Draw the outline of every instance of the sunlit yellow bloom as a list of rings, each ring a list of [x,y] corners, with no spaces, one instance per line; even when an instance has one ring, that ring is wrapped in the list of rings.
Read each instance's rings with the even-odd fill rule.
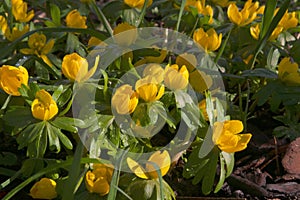
[[[207,5],[205,7],[205,0],[187,0],[185,6],[185,10],[190,11],[190,7],[193,7],[197,9],[198,13],[204,15],[204,16],[208,16],[210,17],[209,22],[210,23],[214,22],[213,21],[213,10],[211,6]]]
[[[243,131],[244,128],[242,122],[238,120],[227,120],[229,121],[219,122],[214,122],[213,138],[212,138],[214,143],[223,151],[228,153],[232,153],[243,150],[246,148],[252,136],[250,133],[244,134],[238,134]]]
[[[29,77],[28,74],[27,69],[21,66],[17,67],[7,65],[3,65],[0,69],[0,88],[8,94],[15,96],[20,96],[20,94],[18,90],[21,86],[23,84],[27,86]]]
[[[203,115],[205,120],[208,121],[209,121],[209,120],[206,108],[206,99],[201,100],[198,104],[198,106]]]
[[[88,61],[84,58],[79,55],[80,54],[74,53],[70,53],[72,54],[65,55],[62,62],[62,72],[66,78],[67,77],[70,81],[74,82],[75,81],[79,82],[83,82],[87,80],[91,77],[92,77],[96,70],[99,62],[99,56],[96,57],[94,66],[89,70],[88,65]]]
[[[92,171],[88,171],[86,174],[85,179],[85,183],[87,190],[91,193],[97,193],[101,195],[99,196],[103,196],[109,193],[110,188],[110,184],[113,172],[113,168],[111,165],[99,164],[94,164],[93,169]]]
[[[54,180],[47,178],[42,178],[40,181],[36,182],[30,190],[30,196],[35,199],[49,199],[47,200],[53,199],[57,197],[56,187],[56,183]]]
[[[213,82],[211,76],[210,76],[203,72],[199,70],[195,70],[189,74],[189,82],[195,91],[201,93],[207,90],[211,87]]]
[[[145,165],[145,168],[132,159],[128,157],[127,159],[127,163],[131,171],[137,176],[144,179],[154,179],[158,178],[158,174],[154,166],[149,162],[152,162],[156,164],[160,169],[160,171],[162,176],[166,175],[170,167],[171,161],[171,159],[169,154],[165,149],[163,152],[157,151],[152,154]]]
[[[46,121],[52,119],[58,112],[58,108],[56,103],[52,98],[52,96],[45,90],[43,89],[37,92],[34,100],[32,103],[31,107],[32,115],[37,119]]]
[[[24,54],[32,54],[37,55],[37,56],[42,58],[46,64],[47,63],[49,66],[53,66],[51,62],[46,55],[51,51],[54,45],[54,41],[53,39],[49,40],[46,44],[46,36],[43,34],[37,33],[35,33],[30,36],[29,35],[28,44],[29,48],[26,48],[20,49],[20,52]]]
[[[197,64],[197,59],[194,54],[183,53],[185,54],[180,54],[180,55],[176,57],[176,61],[175,62],[178,66],[182,66],[185,65],[190,73],[192,71],[196,68]]]
[[[87,18],[86,17],[81,15],[77,9],[75,9],[71,11],[67,14],[66,19],[66,24],[68,27],[75,28],[87,28],[86,21]]]
[[[132,91],[132,86],[128,85],[129,84],[125,84],[116,89],[116,90],[112,98],[112,99],[111,103],[113,108],[120,114],[128,114],[133,113],[138,103],[138,95],[133,89]]]
[[[135,8],[142,9],[145,2],[145,0],[124,0],[124,3],[133,8]],[[148,7],[152,4],[153,0],[149,0],[147,4],[147,8]]]
[[[278,76],[280,80],[288,85],[295,86],[300,85],[300,76],[299,67],[297,63],[295,62],[291,62],[291,59],[288,57],[286,57],[282,59],[278,66]]]
[[[283,27],[283,31],[284,31],[290,28],[296,27],[298,24],[298,19],[297,14],[298,13],[294,12],[289,13],[287,10],[285,13],[278,24],[278,27]],[[277,9],[275,13],[278,13],[276,12],[280,9]]]
[[[222,40],[222,33],[219,34],[219,36],[213,28],[210,28],[206,33],[201,27],[194,32],[193,37],[194,41],[203,47],[206,52],[215,51],[220,47]]]
[[[163,81],[164,77],[164,69],[158,64],[154,64],[155,63],[151,64],[148,64],[145,69],[144,68],[143,75],[144,77],[149,76],[153,77],[158,81],[156,82],[161,83]]]
[[[171,90],[181,90],[186,88],[188,84],[189,77],[189,73],[185,65],[181,66],[180,70],[179,67],[177,64],[172,64],[174,65],[167,65],[165,69],[165,73],[164,82],[168,89],[169,88]]]
[[[255,20],[258,16],[258,14],[262,14],[264,9],[264,7],[259,7],[259,2],[252,3],[252,0],[248,0],[245,4],[243,9],[240,12],[239,10],[235,3],[230,4],[228,7],[227,14],[230,21],[239,26],[245,26],[249,24]]]
[[[222,7],[226,7],[232,3],[234,2],[227,0],[212,0],[213,3]]]
[[[0,15],[0,26],[1,28],[0,29],[3,34],[5,33],[8,26],[7,23],[6,18],[4,16]]]
[[[34,12],[32,9],[28,14],[27,11],[27,3],[22,0],[12,0],[12,13],[16,20],[20,22],[27,22],[31,20],[34,16]]]
[[[25,25],[27,26],[24,26],[22,30],[19,30],[19,28],[15,27],[12,28],[12,32],[9,28],[6,28],[6,30],[4,34],[4,36],[5,36],[7,40],[11,41],[11,42],[19,38],[23,35],[29,31],[29,25]]]
[[[136,41],[138,35],[137,34],[137,29],[136,27],[131,25],[126,22],[122,23],[121,23],[116,26],[113,31],[114,39],[116,43],[122,46],[128,46],[132,44]],[[123,32],[125,32],[123,31],[127,31],[126,34],[118,34]]]
[[[137,66],[148,63],[162,63],[165,59],[167,55],[168,51],[164,49],[158,50],[160,49],[157,49],[155,50],[161,54],[158,56],[146,56],[142,59],[138,61],[133,65],[136,66]]]
[[[250,33],[253,38],[257,40],[259,39],[260,34],[260,30],[261,24],[257,24],[255,25],[250,27]],[[270,41],[272,41],[276,39],[283,30],[283,27],[279,26],[277,26],[274,30],[271,35],[268,39]]]
[[[151,76],[146,76],[146,77],[141,79],[136,82],[135,87],[138,94],[140,98],[147,102],[150,102],[158,100],[163,96],[164,92],[165,89],[163,85],[161,85],[155,77]]]

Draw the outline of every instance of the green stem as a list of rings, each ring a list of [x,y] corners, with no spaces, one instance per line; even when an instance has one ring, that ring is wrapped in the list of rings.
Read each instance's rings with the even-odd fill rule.
[[[108,75],[105,71],[105,70],[100,69],[101,72],[103,76],[104,81],[103,90],[103,94],[105,98],[107,96],[108,84]]]
[[[66,108],[61,112],[60,112],[59,116],[62,116],[66,114],[70,109],[72,105],[73,101],[73,96],[70,101],[68,103]]]
[[[8,179],[2,183],[1,182],[0,189],[3,189],[4,188],[17,178],[21,175],[22,171],[21,173],[21,170],[20,170],[15,173]],[[10,174],[11,172],[12,174],[12,171],[7,169],[2,168],[1,171],[6,172],[6,175]]]
[[[140,24],[144,18],[144,16],[145,16],[148,3],[149,0],[145,0],[142,10],[138,19],[136,22],[135,26],[138,27],[139,27]]]
[[[229,31],[227,36],[225,40],[222,44],[220,49],[214,61],[216,64],[221,56],[222,56],[226,46],[228,42],[230,36],[233,29],[229,29],[231,30]]]
[[[178,19],[176,26],[176,29],[175,29],[178,33],[179,29],[181,20],[184,9],[186,2],[186,0],[182,0],[180,9]]]
[[[246,103],[244,112],[244,116],[243,120],[244,124],[244,130],[247,131],[247,125],[246,121],[247,123],[248,111],[249,107],[250,91],[250,85],[248,79],[247,82],[247,92]]]
[[[92,1],[91,4],[90,3],[92,10],[93,8],[97,16],[104,26],[106,30],[110,35],[111,36],[113,36],[113,31],[108,21],[105,16],[101,10],[102,9],[97,8],[99,7],[97,6],[95,1]]]
[[[5,110],[9,103],[11,99],[12,95],[9,95],[6,99],[2,107],[1,106],[1,110]]]

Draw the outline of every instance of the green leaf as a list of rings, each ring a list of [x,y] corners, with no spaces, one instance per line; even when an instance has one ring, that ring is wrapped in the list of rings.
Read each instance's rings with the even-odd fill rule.
[[[61,148],[60,146],[59,139],[57,135],[53,129],[53,126],[49,123],[47,123],[46,127],[45,131],[46,130],[48,136],[49,146],[50,150],[55,150],[55,148],[57,153],[60,152],[60,148]]]
[[[55,120],[51,121],[50,123],[54,126],[61,129],[68,131],[72,133],[76,133],[78,132],[78,128],[75,126],[83,127],[85,124],[82,120],[73,118],[65,117],[56,117]]]
[[[269,29],[271,23],[274,16],[274,14],[276,7],[277,1],[275,0],[267,0],[266,3],[264,13],[262,18],[262,22],[260,35],[259,38],[263,38],[266,34],[268,29]]]
[[[57,102],[57,101],[59,97],[62,93],[64,88],[63,89],[63,85],[61,85],[53,92],[52,97],[52,99]]]
[[[53,132],[58,136],[60,140],[67,149],[72,149],[73,147],[72,143],[67,136],[60,131],[61,130],[56,127],[52,127]]]
[[[0,165],[5,166],[11,166],[16,164],[17,162],[17,157],[14,153],[8,152],[1,152],[0,155]]]
[[[225,179],[226,170],[225,169],[225,160],[222,155],[222,154],[221,152],[219,157],[220,159],[220,175],[219,180],[215,188],[214,193],[217,193],[222,187],[224,183]]]
[[[29,144],[34,142],[43,132],[45,125],[45,124],[42,120],[42,122],[35,123],[28,126],[21,132],[17,138],[17,143],[18,141],[19,147],[17,148],[21,149],[28,145]]]
[[[60,26],[61,24],[61,20],[60,22],[61,18],[60,9],[57,5],[53,4],[50,4],[50,11],[51,17],[56,26]]]
[[[25,126],[31,123],[36,120],[32,117],[31,111],[28,107],[20,106],[12,106],[14,107],[10,107],[10,109],[4,114],[3,119],[9,126],[12,126],[16,128],[20,128]],[[18,116],[18,120],[16,120],[16,116]]]
[[[71,88],[67,88],[67,89],[63,91],[63,92],[59,97],[56,102],[58,103],[56,104],[60,107],[62,107],[71,99],[73,92],[72,94],[72,90]]]
[[[274,72],[268,69],[262,68],[256,68],[252,70],[245,70],[242,72],[242,76],[247,77],[261,77],[268,78],[277,79],[278,77],[277,73]]]
[[[214,147],[215,145],[213,141],[212,140],[213,132],[213,128],[210,126],[208,129],[202,145],[200,149],[199,154],[198,153],[199,158],[203,158],[209,154]]]
[[[225,162],[226,166],[226,177],[229,177],[233,170],[234,166],[234,153],[228,153],[223,151],[221,152]]]
[[[38,135],[33,142],[29,143],[27,149],[27,156],[31,157],[32,158],[42,158],[44,156],[47,146],[47,136],[46,132],[43,131],[44,127],[44,125],[42,130],[41,128],[41,133],[40,131]],[[44,122],[43,124],[45,125]]]

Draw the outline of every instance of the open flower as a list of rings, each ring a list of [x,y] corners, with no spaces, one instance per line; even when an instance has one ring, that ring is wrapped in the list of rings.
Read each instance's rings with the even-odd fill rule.
[[[288,57],[286,57],[282,59],[278,66],[278,76],[280,80],[288,85],[294,86],[299,85],[300,85],[300,76],[299,67],[297,63],[295,62],[291,62],[290,58]]]
[[[181,66],[180,70],[179,67],[177,64],[172,64],[174,65],[167,65],[165,69],[165,73],[164,82],[168,89],[169,88],[171,90],[181,90],[186,88],[188,84],[189,77],[189,73],[185,65]]]
[[[227,120],[229,121],[219,122],[215,122],[214,125],[213,138],[212,138],[214,143],[223,151],[228,153],[232,153],[243,150],[246,148],[252,136],[250,133],[244,134],[239,134],[243,129],[244,128],[242,122],[238,120]]]
[[[202,47],[203,47],[206,52],[216,51],[220,46],[222,41],[222,33],[219,34],[219,36],[213,28],[211,28],[205,32],[201,27],[194,32],[193,37],[194,41],[200,45]]]
[[[129,46],[135,42],[137,38],[137,29],[136,27],[131,25],[126,22],[122,23],[121,23],[116,26],[113,31],[114,39],[114,40],[118,45],[125,46]],[[127,31],[126,34],[118,34],[123,32],[125,32],[123,31]]]
[[[86,174],[85,179],[85,183],[87,190],[91,193],[97,193],[101,196],[103,196],[109,193],[110,188],[110,184],[112,176],[113,170],[112,166],[107,165],[103,164],[94,164],[93,169],[92,171],[88,171]]]
[[[52,64],[48,57],[46,56],[52,49],[54,44],[54,40],[52,39],[47,42],[46,41],[46,37],[44,34],[40,33],[35,33],[30,36],[29,35],[28,44],[29,48],[24,48],[20,50],[21,53],[26,54],[32,54],[36,55],[41,58],[42,58],[44,62],[48,64],[50,66],[52,66]]]
[[[193,7],[197,9],[198,13],[204,15],[204,16],[208,16],[210,17],[209,22],[210,23],[214,22],[213,21],[213,10],[211,6],[207,5],[205,7],[205,0],[187,0],[185,6],[185,10],[190,11],[190,7]]]
[[[21,66],[17,67],[8,65],[3,65],[0,69],[0,88],[8,94],[15,96],[20,96],[20,94],[18,90],[21,86],[23,84],[27,86],[28,84],[28,80],[29,78],[27,69]]]
[[[290,28],[296,27],[298,25],[298,21],[299,21],[297,17],[297,13],[295,12],[290,12],[286,11],[285,13],[278,24],[279,27],[283,27],[283,31],[288,30]],[[277,13],[279,9],[276,9],[275,13]]]
[[[31,20],[34,16],[34,12],[32,9],[28,14],[27,11],[27,3],[22,0],[13,0],[11,1],[12,5],[12,13],[15,19],[20,22],[27,22]]]
[[[36,182],[30,190],[30,196],[35,199],[53,199],[57,197],[56,187],[56,183],[54,180],[47,178],[42,178],[40,181]]]
[[[133,8],[135,8],[142,9],[145,2],[145,0],[124,0],[124,3]],[[148,7],[152,4],[153,0],[149,0],[147,4],[147,8]]]
[[[135,87],[138,94],[140,98],[141,98],[146,102],[152,102],[158,100],[163,96],[165,88],[164,87],[164,86],[159,83],[157,79],[153,76],[146,76],[146,77],[141,79],[136,82]]]
[[[43,89],[37,92],[34,100],[32,103],[31,107],[32,115],[37,119],[47,121],[53,118],[58,112],[58,108],[56,103],[52,98],[52,96],[45,90]]]
[[[156,82],[161,83],[163,81],[164,77],[164,70],[159,64],[151,63],[153,64],[148,64],[145,69],[144,68],[143,75],[144,77],[149,76],[155,77],[154,78],[158,81]]]
[[[132,86],[128,85],[129,84],[125,84],[116,89],[116,90],[112,98],[111,104],[112,102],[112,107],[120,114],[128,114],[133,113],[138,103],[138,95],[133,89],[132,91]]]
[[[17,27],[13,27],[11,31],[10,28],[6,28],[5,33],[4,31],[4,36],[5,36],[7,40],[11,41],[11,42],[19,38],[29,31],[29,25],[24,26],[21,30]]]
[[[0,26],[1,28],[0,29],[2,33],[3,35],[8,27],[8,25],[5,17],[1,15],[0,16]]]
[[[257,40],[259,39],[260,34],[261,24],[259,23],[250,27],[250,33],[253,38]],[[275,40],[283,30],[284,28],[281,26],[277,26],[273,31],[269,38],[267,39],[270,41]]]
[[[75,9],[71,11],[67,14],[66,19],[66,24],[68,27],[75,28],[87,28],[86,21],[87,18],[86,17],[81,15],[77,9]]]
[[[169,154],[165,149],[163,152],[157,151],[152,154],[145,165],[145,168],[132,159],[128,157],[127,159],[127,163],[131,171],[137,176],[144,179],[154,179],[158,178],[158,174],[155,168],[152,163],[152,162],[156,164],[159,168],[162,176],[166,175],[170,167],[171,161],[171,159]]]
[[[88,69],[88,64],[87,60],[76,53],[72,53],[72,54],[65,55],[62,62],[62,73],[71,81],[83,82],[89,79],[95,72],[97,68],[99,61],[99,56],[96,57],[94,66],[89,70]]]
[[[245,4],[243,9],[240,11],[235,3],[231,3],[228,7],[227,14],[230,21],[239,26],[245,26],[249,24],[255,20],[258,16],[258,14],[262,14],[264,9],[264,7],[259,7],[259,2],[252,3],[252,0],[248,0]]]

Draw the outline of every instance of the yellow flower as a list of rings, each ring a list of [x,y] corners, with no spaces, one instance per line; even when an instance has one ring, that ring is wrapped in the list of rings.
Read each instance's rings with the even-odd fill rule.
[[[8,40],[12,42],[13,41],[19,38],[23,35],[29,31],[29,25],[26,25],[26,27],[25,25],[21,31],[19,28],[15,27],[13,27],[12,31],[8,28],[6,28],[6,30],[4,34],[4,35],[7,39]]]
[[[204,16],[208,16],[210,17],[209,22],[210,23],[214,22],[213,21],[213,10],[211,6],[207,5],[205,7],[205,0],[187,0],[185,6],[185,10],[190,11],[190,7],[193,7],[197,9],[198,13],[204,15]]]
[[[35,199],[53,199],[57,197],[56,187],[56,183],[54,180],[47,178],[42,178],[40,181],[36,182],[30,190],[30,196]]]
[[[66,24],[68,27],[75,28],[87,28],[86,21],[87,18],[86,17],[81,15],[77,10],[78,9],[75,9],[71,11],[67,14],[66,19]]]
[[[206,99],[201,100],[198,104],[198,106],[203,115],[205,120],[208,121],[209,121],[208,115],[206,109]]]
[[[215,122],[214,125],[213,138],[212,138],[214,143],[223,151],[228,153],[232,153],[243,150],[246,148],[252,136],[250,133],[244,134],[239,134],[243,129],[244,128],[242,122],[238,120],[227,120],[229,121],[219,122]]]
[[[99,56],[96,57],[95,63],[93,67],[89,70],[88,69],[88,62],[87,60],[76,53],[72,53],[72,54],[65,55],[62,62],[62,72],[66,78],[67,77],[70,81],[74,82],[75,81],[79,82],[83,82],[89,79],[95,72],[97,68],[99,61]]]
[[[298,21],[297,14],[296,12],[291,12],[290,14],[287,10],[285,13],[278,24],[279,27],[283,27],[283,29],[284,31],[289,29],[290,28],[296,27],[298,25]],[[278,8],[275,13],[277,13],[277,10],[279,10]]]
[[[199,29],[198,29],[194,32],[193,37],[194,41],[204,48],[204,49],[206,52],[215,51],[220,47],[222,40],[222,33],[219,34],[219,36],[213,28],[211,28],[206,32],[201,28]]]
[[[186,88],[188,84],[189,74],[189,73],[185,65],[183,65],[179,70],[179,66],[176,64],[172,64],[174,65],[167,65],[165,69],[165,75],[164,82],[168,89],[169,88],[171,90],[181,90]]]
[[[136,82],[135,87],[139,97],[143,99],[146,102],[152,102],[158,100],[163,96],[164,92],[165,89],[163,85],[161,85],[155,77],[151,76],[146,76],[146,77],[141,79]]]
[[[146,56],[142,59],[138,61],[133,65],[136,66],[137,66],[148,63],[162,63],[165,59],[167,55],[168,51],[164,49],[158,50],[160,49],[155,48],[156,51],[160,53],[160,55],[158,56]]]
[[[43,89],[37,92],[34,100],[32,103],[31,107],[32,115],[37,119],[46,121],[52,119],[58,112],[58,108],[56,102],[54,101],[49,93]]]
[[[248,0],[245,4],[243,9],[240,12],[239,10],[235,3],[230,4],[228,7],[227,14],[230,21],[239,26],[245,26],[249,24],[257,18],[258,14],[262,14],[264,9],[264,7],[259,7],[259,2],[252,3],[252,0]]]
[[[121,23],[116,26],[113,31],[114,39],[116,43],[122,46],[129,46],[135,42],[137,38],[137,29],[136,27],[131,25],[126,22],[122,23]],[[125,32],[123,31],[127,31],[126,34],[118,34],[123,32]]]
[[[250,33],[253,38],[257,40],[259,39],[260,33],[260,29],[261,25],[260,23],[255,25],[254,25],[250,27]],[[276,39],[283,30],[283,27],[279,26],[277,26],[273,31],[269,38],[267,39],[270,41],[272,41]]]
[[[176,61],[174,62],[179,66],[183,66],[184,64],[187,68],[189,72],[193,71],[197,65],[197,59],[194,54],[183,53],[176,57]]]
[[[286,57],[282,59],[278,66],[278,76],[280,80],[288,85],[293,86],[300,85],[300,76],[299,67],[297,63],[295,62],[292,63],[289,57]]]
[[[86,174],[85,179],[85,183],[87,190],[91,193],[97,193],[101,195],[99,196],[103,196],[109,193],[110,187],[111,177],[112,179],[113,168],[111,165],[99,164],[94,164],[93,169],[92,171],[88,171]]]
[[[145,2],[145,0],[124,0],[124,3],[133,8],[135,8],[142,9]],[[148,7],[152,4],[153,0],[149,0],[147,6]]]
[[[128,157],[127,159],[127,163],[131,171],[137,176],[144,179],[156,179],[158,178],[158,174],[154,166],[149,162],[152,162],[156,164],[160,169],[160,171],[162,176],[166,175],[170,167],[171,161],[171,159],[169,154],[165,149],[163,152],[157,151],[152,154],[145,165],[145,168],[138,164],[137,162],[132,159]]]
[[[132,90],[132,86],[128,85],[129,84],[125,84],[118,88],[117,88],[112,98],[111,104],[112,102],[112,107],[120,114],[128,114],[132,113],[135,109],[138,103],[138,96],[136,92]]]
[[[234,3],[232,1],[224,0],[212,0],[213,3],[222,7],[226,7],[232,3]]]
[[[195,70],[189,74],[189,82],[195,91],[201,93],[207,90],[212,86],[213,82],[211,76],[210,76],[203,72],[199,70]]]
[[[27,86],[29,77],[28,74],[27,69],[21,66],[17,67],[7,65],[3,65],[0,69],[0,88],[8,94],[15,96],[20,96],[20,94],[18,90],[21,86],[23,84]]]
[[[16,20],[20,22],[27,22],[31,20],[34,16],[34,12],[32,9],[28,14],[27,11],[27,3],[22,0],[12,0],[12,13]]]
[[[149,76],[155,77],[154,78],[158,81],[156,82],[161,83],[163,81],[164,77],[164,69],[158,64],[152,63],[154,64],[148,64],[145,69],[144,68],[143,75],[144,77]]]
[[[7,23],[6,18],[4,16],[0,15],[0,25],[1,29],[0,27],[2,33],[4,34],[5,33],[8,26]]]

